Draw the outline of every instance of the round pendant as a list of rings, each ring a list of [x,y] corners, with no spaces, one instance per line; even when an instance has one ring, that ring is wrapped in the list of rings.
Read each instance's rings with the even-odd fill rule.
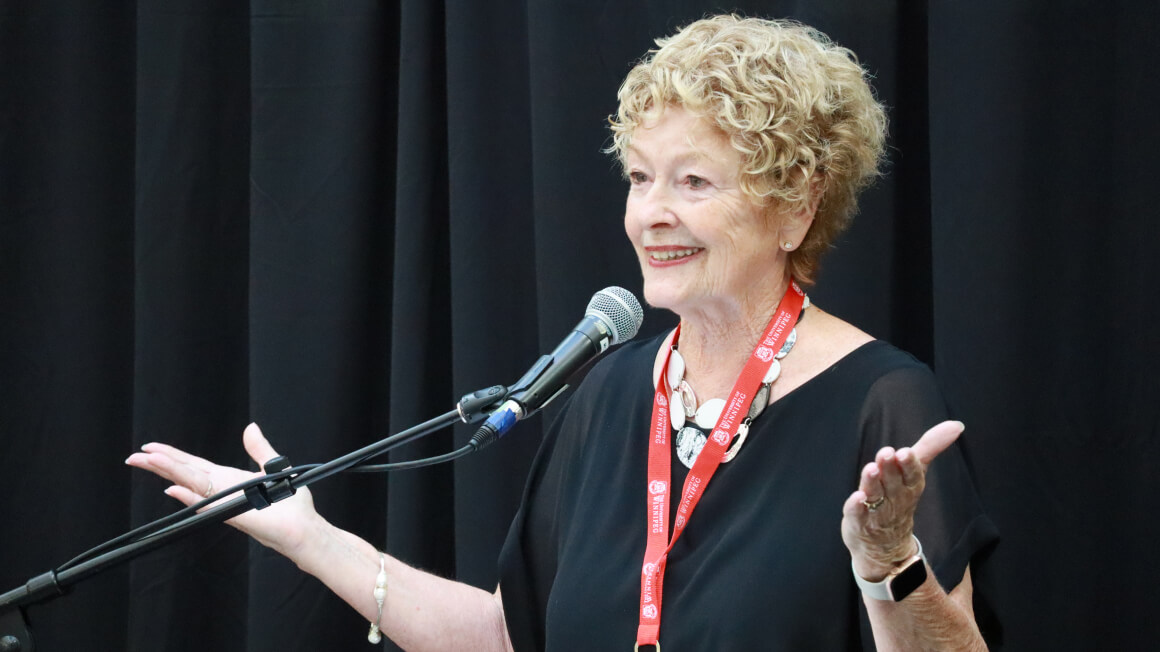
[[[698,427],[705,430],[712,430],[716,425],[725,405],[725,400],[720,398],[715,398],[707,401],[696,410],[695,421]]]
[[[795,326],[791,331],[782,347],[775,357],[777,359],[782,359],[791,351],[796,342],[797,336]]]
[[[691,469],[708,439],[707,433],[695,427],[689,426],[679,430],[676,436],[676,450],[678,458],[687,468]]]

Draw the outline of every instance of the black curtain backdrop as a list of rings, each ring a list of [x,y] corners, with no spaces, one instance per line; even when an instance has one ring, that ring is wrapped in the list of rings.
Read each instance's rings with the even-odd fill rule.
[[[164,440],[218,461],[245,465],[239,432],[255,420],[294,463],[326,460],[448,410],[467,391],[513,380],[577,322],[591,293],[613,283],[639,292],[639,270],[620,226],[625,187],[603,147],[619,81],[654,38],[707,13],[727,10],[807,21],[856,51],[873,74],[892,121],[890,174],[864,197],[863,212],[826,262],[813,296],[817,303],[930,362],[967,431],[962,441],[1003,540],[973,568],[980,611],[996,650],[1142,650],[1160,640],[1157,494],[1160,340],[1156,335],[1159,228],[1155,205],[1160,7],[1155,1],[812,2],[374,2],[0,0],[0,591],[6,591],[112,536],[176,509],[161,481],[121,465],[145,441]],[[219,526],[80,584],[65,597],[29,609],[42,650],[211,650],[251,652],[364,648],[366,623],[315,580],[226,526]],[[489,589],[496,584],[495,560],[542,429],[538,417],[483,453],[448,466],[384,476],[345,475],[315,487],[316,502],[325,516],[417,566]],[[466,425],[397,450],[394,460],[444,452],[470,437]],[[673,317],[649,310],[645,334],[672,326]]]

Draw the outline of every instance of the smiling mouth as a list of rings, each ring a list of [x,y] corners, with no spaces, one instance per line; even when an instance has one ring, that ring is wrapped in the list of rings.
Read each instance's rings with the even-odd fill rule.
[[[649,251],[649,255],[652,260],[660,262],[669,262],[692,256],[703,250],[700,248],[687,248],[683,249],[673,249]]]

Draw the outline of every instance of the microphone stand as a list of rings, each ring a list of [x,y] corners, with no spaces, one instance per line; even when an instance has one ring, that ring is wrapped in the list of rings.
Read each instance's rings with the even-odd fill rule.
[[[274,476],[272,480],[262,480],[245,489],[245,494],[128,543],[59,571],[52,570],[32,578],[24,585],[0,595],[0,652],[34,652],[35,647],[24,609],[29,605],[54,599],[65,594],[68,587],[102,571],[121,564],[212,524],[220,523],[253,509],[262,509],[294,494],[298,489],[351,468],[366,460],[442,429],[458,421],[474,423],[483,419],[507,397],[508,389],[502,386],[495,386],[464,396],[453,410],[297,475],[286,475],[293,470],[284,455],[262,465],[267,477]],[[406,468],[444,462],[478,450],[480,446],[472,442],[462,448],[447,454],[402,464]]]

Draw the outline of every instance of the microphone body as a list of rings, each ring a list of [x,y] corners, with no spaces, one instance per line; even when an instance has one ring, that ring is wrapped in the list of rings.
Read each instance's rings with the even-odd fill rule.
[[[612,344],[612,331],[599,316],[586,315],[550,354],[542,357],[511,389],[508,399],[517,403],[524,413],[523,418],[537,412],[568,387],[567,380],[586,363],[603,353]]]
[[[615,344],[631,339],[638,332],[643,316],[640,304],[630,292],[618,287],[609,287],[594,295],[583,318],[551,353],[543,356],[511,387],[504,403],[489,417],[472,438],[471,443],[478,449],[503,436],[518,421],[535,414],[568,388],[567,381],[580,368]]]

